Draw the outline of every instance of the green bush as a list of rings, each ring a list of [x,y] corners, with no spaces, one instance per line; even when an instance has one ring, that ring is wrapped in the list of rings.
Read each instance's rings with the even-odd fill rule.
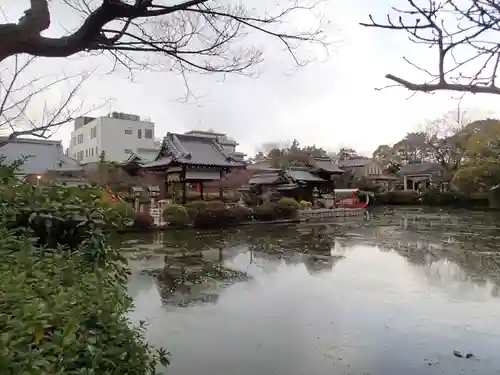
[[[193,220],[200,211],[205,211],[207,208],[207,202],[202,200],[196,200],[198,201],[193,201],[186,204],[185,207],[190,218]]]
[[[373,204],[384,205],[416,205],[421,204],[420,194],[418,192],[410,190],[405,191],[392,191],[383,193],[375,194],[373,201]]]
[[[228,210],[233,214],[231,215],[235,216],[238,220],[238,221],[243,222],[251,220],[252,212],[253,211],[246,207],[233,207]]]
[[[275,220],[277,219],[277,215],[276,204],[270,203],[265,203],[263,204],[255,207],[253,211],[254,212],[254,216],[257,220],[262,221],[270,221]]]
[[[138,229],[145,229],[152,228],[154,225],[154,218],[147,212],[139,212],[135,214],[133,226]]]
[[[381,205],[418,205],[422,204],[430,206],[444,207],[483,208],[488,206],[488,194],[481,193],[467,194],[451,191],[442,192],[436,189],[432,189],[420,194],[414,191],[396,191],[376,194],[374,198],[374,204]]]
[[[287,219],[296,217],[299,209],[301,209],[301,204],[294,199],[285,197],[279,200],[276,204],[277,217]]]
[[[0,365],[2,374],[116,374],[144,375],[154,373],[159,360],[165,365],[165,351],[159,351],[155,356],[144,340],[144,327],[134,328],[126,317],[132,306],[132,300],[127,296],[126,285],[129,272],[124,258],[116,251],[107,246],[107,234],[124,225],[124,218],[113,209],[101,203],[100,195],[91,189],[71,189],[59,187],[38,188],[16,183],[11,179],[2,179],[0,186],[0,269],[2,276],[0,287]]]
[[[146,375],[157,365],[152,359],[150,349],[143,341],[144,327],[133,328],[125,315],[133,307],[126,293],[126,268],[112,259],[102,268],[94,269],[87,260],[88,246],[76,252],[59,251],[41,252],[25,237],[19,237],[2,229],[0,233],[0,249],[2,260],[0,267],[2,278],[0,285],[0,310],[0,346],[2,350],[0,365],[3,374],[115,374]],[[107,250],[107,256],[119,256]]]
[[[201,229],[214,229],[231,227],[236,225],[243,221],[241,216],[238,216],[239,212],[235,211],[236,210],[226,208],[223,202],[219,201],[211,201],[207,202],[206,209],[198,211],[198,212],[194,219],[194,226]]]
[[[170,225],[177,227],[184,227],[191,224],[191,220],[185,207],[181,205],[173,204],[168,204],[164,209],[162,214],[163,216],[163,220]]]

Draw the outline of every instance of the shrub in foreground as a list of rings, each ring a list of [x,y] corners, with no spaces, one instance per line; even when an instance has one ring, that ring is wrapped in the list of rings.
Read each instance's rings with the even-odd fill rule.
[[[125,261],[118,252],[107,246],[107,233],[123,225],[124,217],[116,214],[116,210],[102,204],[100,198],[91,190],[81,189],[76,193],[67,188],[55,187],[37,189],[10,181],[0,184],[0,270],[2,277],[0,284],[0,366],[2,374],[109,374],[114,373],[134,375],[154,374],[159,360],[165,364],[166,359],[164,350],[155,355],[144,341],[144,327],[133,328],[126,316],[133,305],[126,291],[128,269]],[[79,234],[78,241],[67,244],[68,238],[75,238],[75,232]]]
[[[114,373],[136,375],[146,375],[157,365],[152,359],[150,349],[143,341],[143,327],[133,329],[125,314],[133,307],[125,289],[126,268],[110,264],[96,270],[88,262],[88,251],[96,250],[85,247],[78,251],[72,252],[62,250],[42,251],[34,247],[28,238],[17,237],[3,231],[0,235],[2,281],[0,285],[0,307],[2,314],[0,318],[0,346],[2,350],[1,361],[2,374],[99,374]]]

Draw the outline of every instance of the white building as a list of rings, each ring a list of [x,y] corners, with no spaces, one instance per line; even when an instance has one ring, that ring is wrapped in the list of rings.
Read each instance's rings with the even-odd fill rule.
[[[141,120],[140,116],[122,113],[112,112],[108,116],[95,118],[91,117],[82,117],[75,119],[74,125],[74,129],[71,134],[71,141],[67,153],[71,157],[82,163],[97,162],[104,151],[104,160],[119,162],[126,160],[132,152],[144,158],[154,160],[159,150],[159,143],[155,142],[154,123],[148,120]]]

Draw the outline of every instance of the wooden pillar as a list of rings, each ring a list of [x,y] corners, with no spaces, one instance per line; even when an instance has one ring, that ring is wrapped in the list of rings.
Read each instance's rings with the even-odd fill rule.
[[[186,168],[184,165],[180,174],[180,178],[182,187],[182,204],[186,204],[187,200],[187,192],[186,173]]]
[[[404,185],[403,189],[406,190],[407,190],[407,185],[408,185],[407,181],[407,177],[408,176],[404,175],[403,180],[403,185]]]
[[[167,198],[169,193],[169,188],[168,175],[165,171],[164,178],[164,182],[165,194],[163,198],[165,199]]]
[[[200,190],[200,194],[201,200],[204,200],[204,186],[203,181],[201,181],[199,182]]]
[[[224,172],[221,168],[220,172],[219,189],[219,198],[222,202],[224,198],[223,193],[222,180],[224,177]]]

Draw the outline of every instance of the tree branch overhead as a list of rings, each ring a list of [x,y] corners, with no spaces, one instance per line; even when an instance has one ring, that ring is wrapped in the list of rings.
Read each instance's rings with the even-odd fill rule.
[[[404,9],[393,8],[384,22],[379,22],[369,15],[369,22],[360,23],[362,26],[397,31],[404,31],[413,44],[425,46],[435,52],[434,69],[424,69],[417,63],[405,60],[420,71],[427,73],[428,79],[419,84],[393,74],[387,74],[386,78],[409,90],[418,92],[452,91],[474,93],[500,94],[500,88],[496,83],[500,59],[500,6],[496,0],[473,0],[469,1],[455,0],[444,0],[439,2],[432,0],[406,0],[408,7]]]
[[[284,22],[290,14],[301,11],[312,11],[315,6],[304,6],[297,0],[292,0],[289,6],[281,10],[275,15],[258,15],[255,10],[215,0],[192,0],[173,3],[166,0],[101,0],[97,1],[53,0],[50,5],[69,5],[72,10],[84,15],[84,20],[74,31],[58,38],[43,36],[43,32],[48,29],[51,23],[48,0],[31,0],[31,6],[17,24],[0,25],[0,61],[10,56],[20,54],[48,57],[66,57],[80,52],[103,51],[110,54],[120,63],[128,65],[134,64],[136,52],[154,52],[170,59],[170,68],[183,71],[187,69],[212,72],[241,72],[261,60],[261,52],[254,48],[242,48],[239,39],[251,32],[256,32],[278,39],[300,64],[300,60],[295,53],[298,43],[317,43],[326,48],[327,44],[320,29],[300,30],[283,29]]]

